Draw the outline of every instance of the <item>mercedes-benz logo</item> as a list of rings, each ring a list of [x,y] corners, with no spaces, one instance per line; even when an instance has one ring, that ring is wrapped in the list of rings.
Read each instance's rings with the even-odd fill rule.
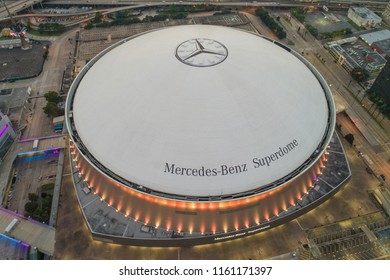
[[[188,65],[200,67],[205,67],[212,66],[218,64],[222,62],[226,59],[228,55],[228,51],[226,47],[221,43],[211,39],[200,38],[196,38],[185,41],[179,45],[176,49],[176,56],[178,60]]]

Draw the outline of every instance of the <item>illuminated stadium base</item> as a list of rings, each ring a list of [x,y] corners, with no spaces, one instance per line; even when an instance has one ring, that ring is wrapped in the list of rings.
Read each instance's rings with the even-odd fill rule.
[[[103,241],[122,244],[146,246],[185,246],[224,241],[260,232],[286,222],[314,208],[340,189],[349,178],[351,173],[339,139],[334,132],[335,120],[335,109],[331,93],[325,81],[314,67],[292,50],[271,40],[246,32],[218,27],[207,27],[190,26],[149,32],[121,41],[98,55],[83,69],[70,89],[66,107],[67,125],[71,138],[70,148],[72,172],[79,202],[85,219],[94,238]],[[117,117],[110,98],[105,101],[87,103],[82,99],[83,95],[105,99],[107,90],[99,88],[99,68],[104,70],[108,55],[115,60],[115,56],[136,46],[145,38],[155,39],[161,35],[166,39],[179,37],[174,49],[170,46],[166,52],[174,57],[167,62],[173,71],[166,71],[167,76],[178,69],[177,75],[196,73],[203,79],[235,64],[248,61],[239,44],[234,45],[233,39],[240,38],[256,49],[258,43],[275,55],[291,57],[297,68],[306,71],[302,74],[309,85],[307,89],[300,83],[285,88],[298,88],[279,98],[279,106],[292,95],[304,102],[306,98],[313,100],[304,111],[294,111],[296,105],[283,108],[275,112],[275,120],[283,113],[288,115],[282,131],[275,131],[275,139],[264,143],[264,147],[255,141],[253,145],[239,146],[236,141],[225,142],[225,127],[233,126],[227,135],[232,135],[251,109],[256,119],[260,119],[255,106],[253,111],[250,102],[241,116],[235,110],[235,105],[225,96],[224,110],[231,110],[234,117],[212,135],[202,135],[184,157],[180,142],[169,147],[167,143],[183,136],[180,121],[189,116],[185,113],[175,124],[165,127],[174,131],[150,141],[149,132],[159,128],[165,123],[158,123],[173,111],[167,110],[157,101],[139,111],[152,114],[155,109],[160,117],[141,127],[129,117]],[[220,99],[213,100],[222,83],[217,83],[207,96],[207,107],[195,107],[203,115],[208,112],[212,118],[219,118]],[[188,103],[188,94],[202,95],[204,88],[194,83],[186,95],[157,85],[158,93],[174,94],[181,107],[198,103]],[[250,136],[269,135],[280,122],[267,126],[268,122],[260,123],[261,129],[251,131],[244,127],[242,135],[249,131]],[[136,101],[143,103],[133,91],[123,93],[119,84],[117,89],[113,88],[110,95],[118,91],[118,99],[124,103]],[[208,150],[203,144],[212,145],[215,139],[227,150],[213,155],[214,150],[199,156],[198,150]],[[148,158],[148,151],[156,147],[167,147],[167,154],[154,158]],[[221,156],[220,162],[229,159],[229,151],[235,156],[234,161],[241,164],[222,164],[215,168],[215,158]],[[248,149],[254,155],[262,155],[247,163],[240,157]],[[153,168],[146,170],[133,167],[134,162],[150,164]],[[299,129],[291,116],[296,116],[304,129],[302,133],[305,137],[296,133]],[[112,130],[111,134],[100,131],[100,120],[107,123],[106,127]],[[236,76],[240,85],[251,72]],[[241,86],[235,94],[252,90],[250,86]],[[144,83],[138,88],[136,79],[130,83],[135,88],[148,90]],[[103,119],[96,119],[95,115],[105,108],[100,106],[106,106]],[[279,71],[281,67],[272,65],[269,59],[267,69]],[[193,137],[203,133],[194,125],[187,125],[195,130]],[[205,160],[205,165],[195,162],[197,157]],[[309,92],[319,92],[319,98],[310,96]],[[131,107],[130,112],[137,111],[139,107]],[[111,76],[104,77],[109,85]],[[168,156],[172,156],[173,161],[164,160]],[[165,47],[160,46],[154,51],[158,52]],[[139,141],[134,147],[126,145]],[[265,81],[258,86],[268,87]],[[117,128],[117,120],[124,120]],[[110,146],[110,139],[118,144]],[[259,102],[269,102],[264,92],[265,99]],[[190,135],[194,131],[183,130]],[[97,88],[93,83],[94,79],[98,83]],[[254,90],[255,96],[261,88]],[[132,152],[131,156],[121,155]],[[252,143],[247,138],[244,143]],[[138,127],[133,132],[132,126]],[[250,115],[246,121],[251,122]],[[225,192],[225,188],[233,191]]]
[[[146,246],[185,246],[203,244],[224,241],[246,236],[267,230],[289,221],[311,210],[335,194],[349,179],[351,175],[349,166],[339,139],[334,132],[332,142],[323,157],[324,168],[319,168],[317,180],[312,186],[303,184],[301,196],[297,195],[289,204],[287,200],[284,209],[280,208],[268,216],[262,216],[257,203],[249,203],[245,205],[245,201],[241,202],[243,206],[238,205],[235,207],[220,211],[217,204],[214,211],[206,209],[206,204],[200,204],[200,208],[205,208],[205,210],[195,211],[191,209],[187,210],[179,205],[175,207],[161,207],[155,206],[151,209],[147,207],[139,205],[134,206],[136,210],[134,217],[129,213],[118,209],[113,200],[104,200],[101,194],[97,193],[83,178],[80,163],[75,160],[78,154],[73,144],[69,145],[73,160],[71,163],[77,196],[85,219],[94,239],[102,241],[120,244]],[[198,213],[208,219],[200,221],[205,223],[199,231],[184,228],[183,223],[176,227],[170,219],[173,215],[180,216],[187,220],[198,216]],[[219,231],[213,231],[212,224],[205,224],[212,219],[206,215],[212,215],[218,217],[233,227]],[[156,222],[149,218],[149,222],[143,220],[144,209],[149,209],[149,217],[162,217]],[[240,216],[249,217],[241,223],[237,223]],[[149,203],[141,199],[137,202],[141,204]],[[164,220],[163,214],[167,215]]]

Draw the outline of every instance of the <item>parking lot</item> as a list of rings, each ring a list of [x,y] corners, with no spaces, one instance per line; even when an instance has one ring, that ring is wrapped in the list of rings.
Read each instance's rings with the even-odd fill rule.
[[[0,59],[1,63],[0,68],[0,81],[14,81],[20,79],[29,78],[38,76],[41,72],[43,67],[44,62],[44,58],[43,56],[46,50],[45,44],[46,46],[50,42],[33,43],[31,48],[27,50],[22,50],[21,48],[5,49],[0,49]]]
[[[230,15],[209,16],[201,17],[197,17],[179,20],[174,20],[157,22],[132,24],[130,25],[118,26],[107,28],[95,28],[87,30],[85,29],[80,32],[78,60],[88,61],[105,49],[115,43],[121,40],[137,34],[151,30],[170,26],[194,24],[209,24],[225,26],[231,26],[249,31],[253,31],[246,16],[242,14],[232,14]]]
[[[24,215],[24,206],[28,200],[28,194],[31,193],[40,194],[40,187],[45,184],[54,183],[57,170],[58,157],[58,153],[53,153],[51,154],[44,154],[26,158],[20,158],[16,160],[15,164],[13,184],[9,193],[8,194],[8,200],[7,205],[8,209]]]
[[[347,28],[351,28],[352,32],[358,31],[348,22],[348,19],[345,13],[327,13],[315,12],[313,13],[309,13],[305,15],[305,22],[311,25],[317,29],[319,33],[331,32],[336,31]]]
[[[108,47],[117,42],[121,40],[129,37],[139,33],[146,32],[146,31],[165,27],[179,25],[188,24],[192,23],[190,19],[186,19],[182,20],[177,20],[147,23],[141,23],[129,25],[111,27],[109,28],[95,28],[88,30],[83,29],[80,33],[79,42],[79,47],[78,60],[88,61],[96,55]]]

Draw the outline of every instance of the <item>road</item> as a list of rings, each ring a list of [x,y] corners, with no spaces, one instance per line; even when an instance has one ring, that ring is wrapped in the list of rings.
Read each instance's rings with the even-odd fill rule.
[[[295,35],[292,40],[296,45],[292,47],[296,51],[308,53],[306,57],[320,72],[326,79],[331,86],[333,93],[342,96],[346,104],[350,107],[360,116],[364,119],[368,119],[370,117],[365,110],[348,91],[348,90],[354,93],[354,95],[358,95],[358,93],[363,91],[359,84],[352,80],[350,75],[339,64],[333,63],[334,59],[319,41],[315,40],[308,31],[306,36],[302,36],[306,30],[303,25],[294,18],[292,18],[290,23],[287,22],[284,17],[281,17],[281,21],[290,36]],[[390,123],[387,119],[381,124],[386,129],[387,133],[378,125],[372,124],[372,132],[379,142],[382,144],[389,141]],[[317,58],[316,53],[326,60],[326,63],[323,63]],[[365,99],[365,106],[368,107],[372,103]],[[300,26],[300,33],[296,32]]]
[[[62,36],[49,38],[53,43],[50,49],[48,58],[44,65],[41,75],[36,78],[16,81],[12,84],[8,83],[0,83],[0,89],[24,87],[31,86],[33,97],[41,93],[51,90],[58,91],[60,90],[62,75],[69,57],[68,56],[69,51],[73,52],[74,47],[68,40],[69,37],[74,37],[78,29],[74,29],[61,35]],[[46,104],[46,100],[43,98],[34,98],[29,105],[32,110],[32,114],[27,124],[25,119],[21,120],[21,126],[26,123],[26,127],[23,132],[23,138],[31,138],[52,135],[53,131],[51,127],[51,120],[45,114],[42,109]],[[4,160],[7,161],[1,165],[0,174],[0,198],[3,196],[11,166],[16,154],[23,151],[31,150],[31,142],[25,143],[14,143]]]
[[[358,117],[359,125],[367,131],[374,137],[378,144],[382,146],[384,152],[378,153],[376,148],[365,139],[356,126],[348,124],[343,120],[349,132],[357,136],[357,141],[364,151],[374,162],[378,174],[385,174],[390,180],[390,168],[388,160],[390,159],[389,148],[387,145],[390,141],[389,135],[390,129],[390,120],[384,119],[381,124],[384,128],[380,127],[367,112],[364,107],[369,108],[371,102],[365,99],[363,107],[351,94],[350,91],[356,95],[363,89],[354,81],[352,81],[350,76],[340,65],[333,62],[334,59],[323,46],[308,33],[305,35],[305,29],[300,22],[292,18],[290,23],[286,19],[286,15],[281,17],[281,22],[287,33],[290,40],[294,42],[293,49],[300,53],[304,52],[304,57],[310,61],[324,77],[330,86],[334,96],[338,103],[338,107],[351,109]],[[327,61],[324,63],[316,56],[316,52]],[[297,31],[300,27],[300,32]]]
[[[11,15],[13,15],[33,5],[45,1],[43,0],[21,0],[17,1],[13,1],[13,2],[8,1],[4,1]],[[8,13],[3,5],[3,0],[1,0],[0,14],[0,18],[3,19],[8,18]]]
[[[355,123],[348,117],[344,114],[339,114],[338,119],[338,123],[342,125],[341,129],[344,135],[351,133],[354,135],[354,142],[356,155],[360,150],[365,156],[366,154],[373,163],[370,167],[376,175],[384,174],[388,181],[390,178],[390,166],[388,160],[381,154],[378,155],[377,153],[368,142],[366,139],[360,132],[357,128]],[[363,161],[363,158],[359,158],[359,159]]]
[[[247,16],[250,21],[255,29],[262,35],[273,39],[276,40],[277,40],[277,38],[275,34],[267,27],[262,22],[258,17],[249,12],[243,12],[244,15]]]
[[[0,88],[11,88],[31,86],[32,90],[31,98],[43,94],[49,91],[54,91],[59,92],[61,86],[62,76],[67,63],[70,63],[69,52],[73,52],[75,46],[67,39],[75,36],[77,30],[75,29],[61,35],[60,37],[52,37],[52,44],[49,49],[49,55],[44,65],[42,73],[37,78],[17,81],[11,84],[7,83],[0,84]],[[27,120],[26,127],[23,132],[22,138],[29,138],[52,135],[54,132],[51,123],[51,119],[47,117],[43,111],[43,107],[47,104],[45,98],[32,98],[30,101],[29,108],[32,114]],[[26,121],[26,120],[21,120],[21,127]]]

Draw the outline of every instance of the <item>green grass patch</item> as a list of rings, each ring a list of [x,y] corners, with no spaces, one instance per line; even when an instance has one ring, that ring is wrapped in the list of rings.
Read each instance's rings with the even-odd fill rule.
[[[42,192],[54,190],[54,188],[55,184],[53,183],[47,183],[49,184],[45,184],[41,186],[41,190]]]
[[[334,38],[335,37],[348,35],[353,33],[351,29],[349,28],[345,28],[343,29],[331,32],[325,32],[321,33],[322,39]]]

